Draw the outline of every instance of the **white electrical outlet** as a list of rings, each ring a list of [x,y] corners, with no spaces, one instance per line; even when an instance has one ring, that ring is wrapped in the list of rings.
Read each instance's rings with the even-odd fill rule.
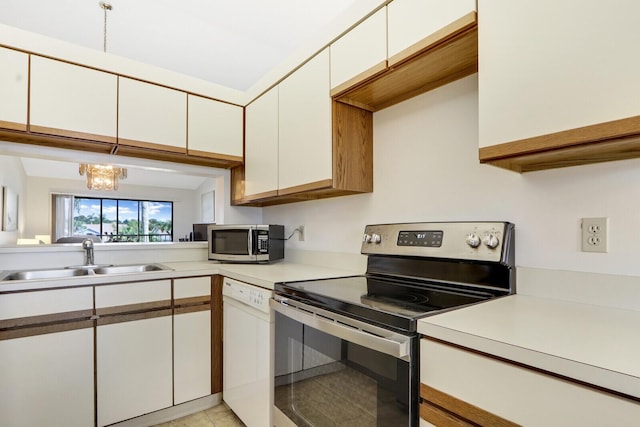
[[[300,225],[298,228],[298,241],[304,241],[305,239],[304,229],[304,225]]]
[[[582,252],[601,252],[606,253],[608,250],[608,217],[601,217],[599,218],[582,218],[581,225],[581,230]]]

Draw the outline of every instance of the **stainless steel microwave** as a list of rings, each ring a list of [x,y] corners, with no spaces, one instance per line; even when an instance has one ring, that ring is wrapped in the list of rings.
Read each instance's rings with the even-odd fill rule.
[[[284,225],[208,225],[208,259],[224,262],[259,263],[266,263],[284,259]]]

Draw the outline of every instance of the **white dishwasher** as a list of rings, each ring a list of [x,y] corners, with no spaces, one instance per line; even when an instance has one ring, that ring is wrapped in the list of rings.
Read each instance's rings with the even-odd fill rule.
[[[225,277],[222,290],[223,298],[223,399],[227,404],[248,427],[272,426],[273,390],[273,354],[271,346],[273,333],[273,317],[270,310],[269,301],[272,296],[272,291]]]

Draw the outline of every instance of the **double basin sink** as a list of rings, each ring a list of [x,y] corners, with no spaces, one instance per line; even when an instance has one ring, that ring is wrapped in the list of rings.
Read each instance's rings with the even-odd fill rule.
[[[9,271],[4,273],[0,273],[0,281],[23,280],[31,280],[54,279],[81,276],[106,275],[115,274],[128,274],[168,270],[172,269],[161,264],[133,264],[131,265],[95,265],[81,266],[53,269],[40,269]]]

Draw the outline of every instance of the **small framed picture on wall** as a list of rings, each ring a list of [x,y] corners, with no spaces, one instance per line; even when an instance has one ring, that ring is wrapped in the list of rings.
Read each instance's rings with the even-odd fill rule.
[[[3,188],[3,198],[2,221],[2,231],[16,231],[18,228],[18,195],[15,191],[5,185]]]

